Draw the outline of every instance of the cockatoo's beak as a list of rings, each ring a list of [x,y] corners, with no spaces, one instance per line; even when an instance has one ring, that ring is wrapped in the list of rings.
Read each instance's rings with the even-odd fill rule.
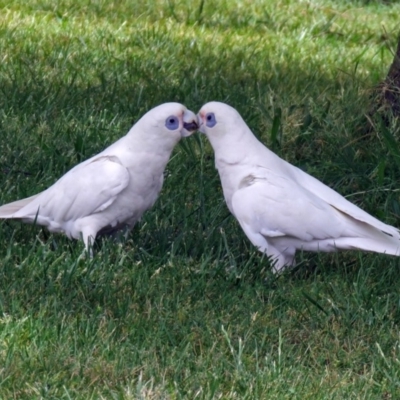
[[[198,129],[198,121],[197,117],[192,111],[188,110],[186,110],[183,115],[183,127],[181,131],[181,136],[184,137],[190,136],[192,133]]]
[[[205,130],[205,128],[202,114],[200,113],[197,114],[198,126],[199,124],[198,129],[198,131],[204,134],[206,133]]]

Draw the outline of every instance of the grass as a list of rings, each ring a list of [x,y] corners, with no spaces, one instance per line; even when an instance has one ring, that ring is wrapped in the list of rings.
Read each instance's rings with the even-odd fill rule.
[[[0,399],[90,399],[266,398],[271,399],[394,399],[400,397],[399,262],[396,258],[354,252],[335,254],[303,254],[299,267],[278,277],[272,275],[268,261],[255,251],[225,207],[210,147],[204,138],[197,135],[181,142],[169,163],[162,195],[124,244],[103,240],[94,260],[81,260],[82,244],[13,221],[0,224]],[[398,226],[400,216],[398,142],[400,131],[396,120],[386,129],[376,117],[370,130],[365,115],[370,106],[372,88],[385,77],[392,59],[391,49],[397,44],[399,2],[361,1],[174,1],[120,2],[92,1],[0,0],[0,187],[0,204],[40,192],[78,162],[100,151],[125,133],[146,110],[165,101],[180,101],[196,112],[208,100],[226,101],[238,109],[255,133],[281,156],[316,176],[380,219]]]

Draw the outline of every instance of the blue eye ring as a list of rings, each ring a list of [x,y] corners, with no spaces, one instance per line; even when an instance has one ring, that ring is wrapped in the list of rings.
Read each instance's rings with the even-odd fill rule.
[[[166,128],[170,130],[175,130],[179,128],[179,121],[177,117],[173,115],[171,115],[166,119],[165,124]]]
[[[206,120],[206,126],[210,128],[214,127],[217,123],[214,113],[207,113],[205,118]]]

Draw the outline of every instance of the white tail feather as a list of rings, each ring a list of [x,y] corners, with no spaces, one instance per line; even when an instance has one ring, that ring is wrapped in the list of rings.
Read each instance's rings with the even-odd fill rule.
[[[14,218],[14,216],[13,215],[28,204],[38,196],[38,194],[33,196],[26,198],[13,202],[6,204],[0,207],[0,218]]]
[[[338,249],[355,249],[367,251],[372,252],[381,253],[389,255],[400,256],[400,242],[388,237],[388,240],[384,240],[383,238],[379,240],[371,238],[340,238],[335,240],[335,243]]]

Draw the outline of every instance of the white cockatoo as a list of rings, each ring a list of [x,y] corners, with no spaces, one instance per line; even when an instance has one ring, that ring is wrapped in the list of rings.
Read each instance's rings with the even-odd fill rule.
[[[91,251],[91,245],[98,234],[115,232],[119,230],[130,231],[146,210],[153,206],[163,185],[163,173],[174,147],[182,137],[189,136],[197,127],[197,119],[195,114],[180,103],[165,103],[150,110],[132,127],[126,135],[97,155],[75,166],[45,191],[30,197],[0,206],[0,218],[13,219],[45,226],[52,232],[63,232],[70,238],[83,239],[86,249]]]
[[[246,235],[255,246],[271,258],[275,272],[294,264],[296,250],[329,252],[348,249],[355,249],[400,256],[400,234],[398,229],[382,222],[370,215],[318,180],[280,158],[261,143],[253,134],[237,111],[225,103],[211,102],[204,105],[198,113],[199,130],[207,136],[215,152],[215,164],[220,177],[226,203],[231,213],[235,216]]]

